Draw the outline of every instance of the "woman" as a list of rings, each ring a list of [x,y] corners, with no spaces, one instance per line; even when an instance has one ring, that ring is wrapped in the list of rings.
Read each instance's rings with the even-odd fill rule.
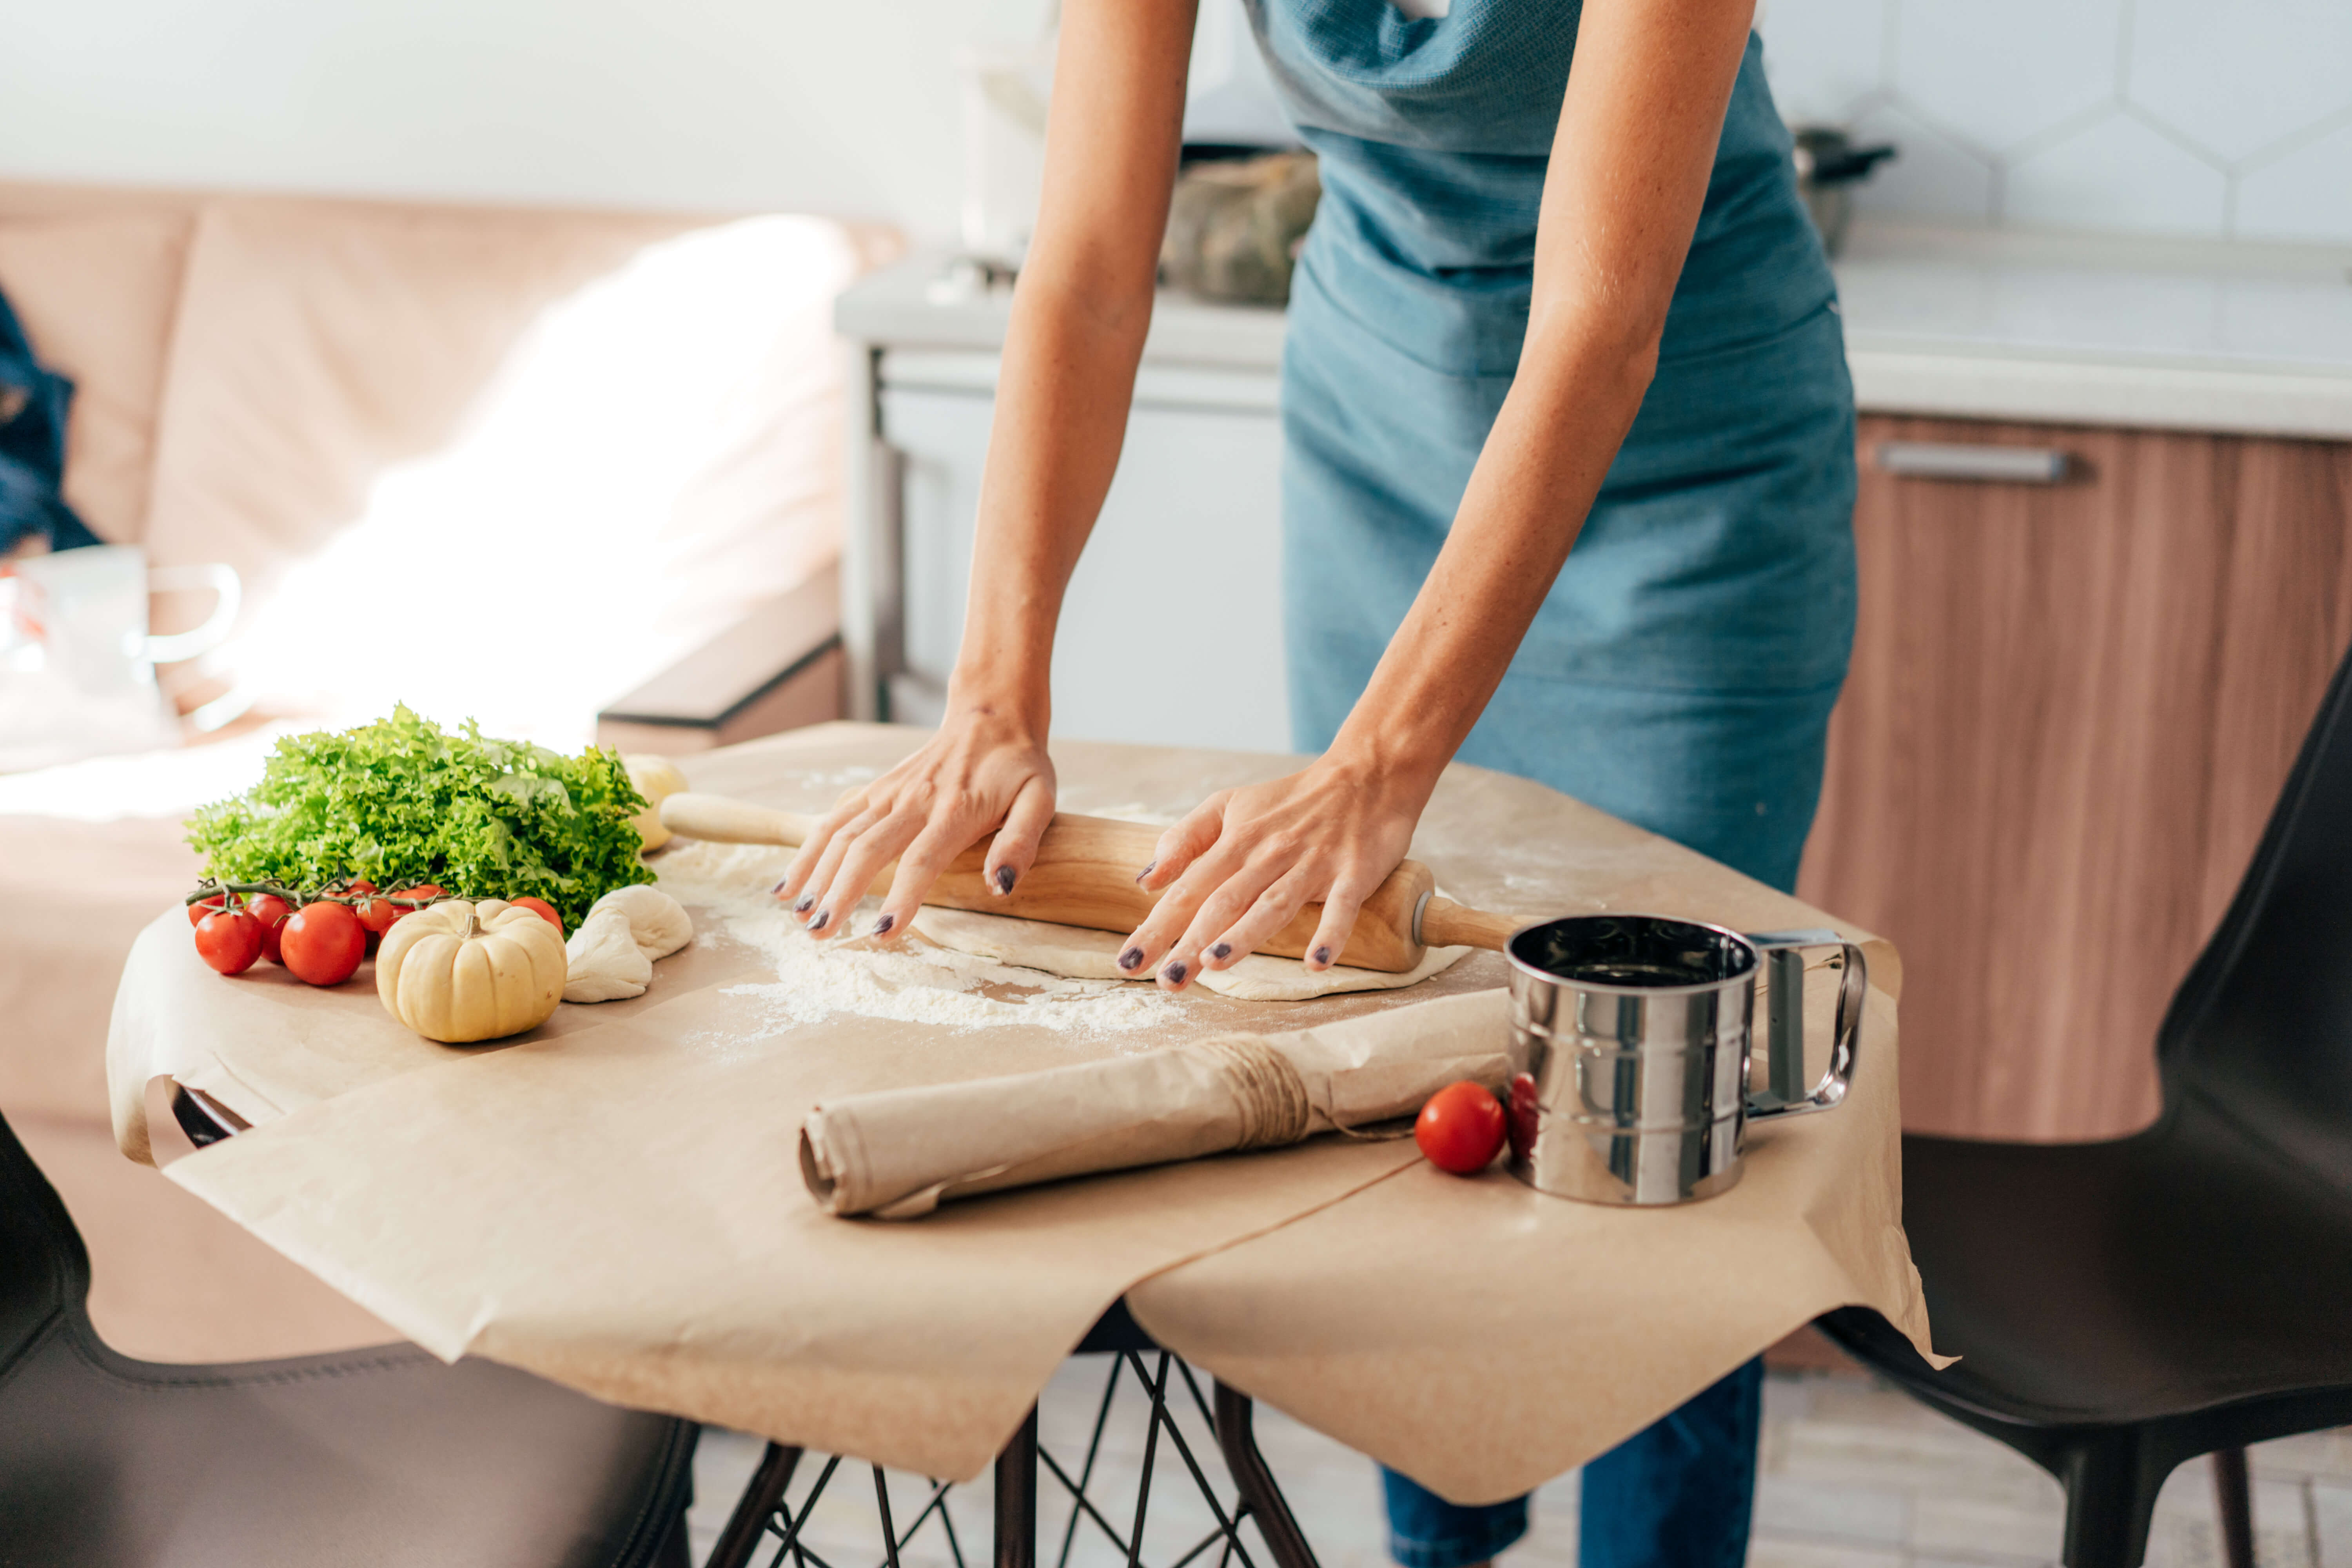
[[[1447,16],[1409,16],[1388,0],[1251,0],[1255,27],[1326,191],[1295,278],[1284,368],[1286,628],[1298,746],[1317,760],[1286,778],[1213,795],[1163,837],[1140,881],[1164,894],[1119,961],[1171,989],[1239,960],[1309,901],[1324,905],[1307,968],[1329,966],[1365,898],[1401,859],[1441,769],[1453,756],[1535,778],[1788,889],[1819,794],[1827,718],[1844,672],[1853,610],[1852,405],[1829,268],[1802,210],[1750,30],[1752,0],[1462,1]],[[1190,0],[1065,0],[1040,223],[1015,295],[982,499],[966,630],[945,721],[932,741],[827,816],[778,889],[817,931],[838,933],[885,864],[899,860],[874,930],[902,932],[940,869],[992,828],[989,877],[1008,890],[1027,868],[1055,805],[1046,672],[1060,598],[1113,473],[1152,301],[1155,259],[1176,165],[1192,10]],[[1752,1363],[1585,1470],[1584,1563],[1738,1564],[1746,1551],[1760,1374]],[[1407,1568],[1456,1568],[1488,1558],[1525,1531],[1525,1501],[1463,1509],[1391,1475],[1391,1547]],[[1252,679],[1205,647],[1136,649],[1135,685]]]

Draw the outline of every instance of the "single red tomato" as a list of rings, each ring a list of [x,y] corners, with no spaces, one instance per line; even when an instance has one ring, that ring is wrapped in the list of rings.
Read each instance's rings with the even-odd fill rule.
[[[194,943],[205,963],[225,975],[239,974],[251,966],[262,952],[261,924],[255,917],[242,909],[215,910],[204,916],[194,929]]]
[[[560,935],[564,933],[563,921],[551,905],[538,897],[527,895],[509,900],[515,906],[531,910],[554,925]]]
[[[446,897],[445,891],[440,886],[433,884],[424,884],[407,888],[395,889],[388,896],[398,899],[422,900]]]
[[[410,911],[392,903],[386,896],[362,896],[351,906],[364,930],[367,949],[371,953],[375,951],[381,938],[399,918]],[[356,889],[365,895],[376,895],[377,889],[371,884],[356,884]]]
[[[283,924],[291,913],[291,906],[273,893],[252,896],[245,904],[245,910],[256,920],[261,933],[260,957],[273,963],[281,963],[280,943]]]
[[[192,927],[197,925],[209,914],[221,911],[225,908],[224,895],[215,895],[199,902],[188,904],[187,910]]]
[[[342,983],[354,973],[365,953],[365,931],[350,907],[334,901],[305,905],[286,921],[280,931],[281,962],[297,977],[312,985],[330,986]]]
[[[378,887],[371,881],[363,879],[351,879],[346,881],[345,891],[352,895],[378,892]]]
[[[1480,1084],[1467,1080],[1452,1084],[1430,1098],[1416,1119],[1414,1132],[1417,1144],[1427,1158],[1442,1169],[1458,1174],[1472,1174],[1486,1168],[1504,1142],[1507,1117],[1495,1095]]]

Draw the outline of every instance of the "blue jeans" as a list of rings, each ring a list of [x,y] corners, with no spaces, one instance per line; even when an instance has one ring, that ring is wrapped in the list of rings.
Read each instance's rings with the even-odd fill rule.
[[[1655,1424],[1584,1467],[1580,1508],[1580,1568],[1740,1568],[1748,1549],[1760,1417],[1761,1359],[1748,1363]],[[1458,1568],[1490,1558],[1521,1538],[1528,1526],[1526,1497],[1480,1507],[1452,1504],[1398,1473],[1383,1469],[1391,1555],[1406,1568]]]

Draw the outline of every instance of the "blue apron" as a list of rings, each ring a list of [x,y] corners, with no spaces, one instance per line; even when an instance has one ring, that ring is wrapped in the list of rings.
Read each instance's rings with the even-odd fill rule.
[[[1784,889],[1792,888],[1821,785],[1828,719],[1845,671],[1853,625],[1853,414],[1831,272],[1795,187],[1789,137],[1771,103],[1752,37],[1731,97],[1702,214],[1667,316],[1655,378],[1561,573],[1460,757],[1540,781]],[[1286,640],[1296,745],[1319,752],[1345,721],[1433,563],[1515,371],[1527,324],[1538,208],[1578,26],[1574,0],[1455,0],[1445,18],[1410,19],[1385,0],[1246,0],[1261,47],[1303,140],[1318,154],[1324,194],[1294,279],[1284,365]],[[1746,1556],[1762,1375],[1754,1362],[1585,1468],[1580,1521],[1582,1568],[1735,1568]],[[1489,1558],[1526,1531],[1526,1501],[1459,1507],[1392,1473],[1386,1478],[1391,1553],[1409,1568],[1454,1568]]]
[[[1827,721],[1846,668],[1854,609],[1853,407],[1832,276],[1795,187],[1788,134],[1772,106],[1752,37],[1732,95],[1703,212],[1666,320],[1655,378],[1562,573],[1460,757],[1540,781],[1784,889],[1792,887],[1821,784]],[[1528,318],[1538,213],[1576,29],[1576,7],[1523,0],[1457,0],[1445,18],[1411,20],[1385,0],[1248,0],[1261,46],[1303,140],[1318,154],[1324,195],[1295,276],[1284,364],[1286,642],[1296,744],[1318,752],[1335,736],[1432,566],[1516,368]]]

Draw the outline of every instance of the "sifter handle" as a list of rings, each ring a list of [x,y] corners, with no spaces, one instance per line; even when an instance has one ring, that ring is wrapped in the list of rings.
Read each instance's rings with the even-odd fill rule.
[[[1861,948],[1826,929],[1797,931],[1751,934],[1747,939],[1763,952],[1770,968],[1769,1062],[1771,1093],[1748,1096],[1746,1114],[1751,1120],[1827,1110],[1839,1105],[1849,1091],[1856,1061],[1869,972]],[[1803,1085],[1803,1037],[1802,948],[1832,945],[1842,949],[1843,961],[1830,1062],[1822,1079],[1808,1091]]]

